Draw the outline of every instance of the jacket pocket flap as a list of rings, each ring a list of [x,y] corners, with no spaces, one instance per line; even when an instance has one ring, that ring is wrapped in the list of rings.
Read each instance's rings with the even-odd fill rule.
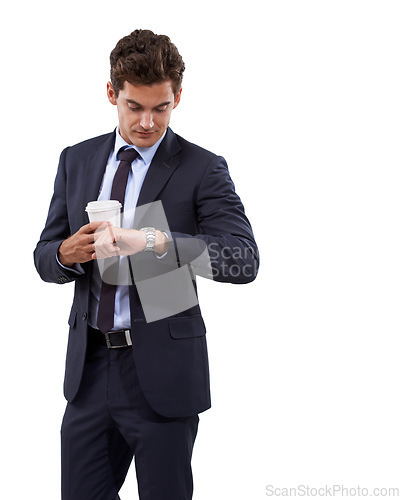
[[[174,318],[169,320],[169,329],[171,337],[175,339],[179,339],[200,337],[205,335],[206,331],[205,325],[202,316],[198,315],[199,316],[191,316]]]

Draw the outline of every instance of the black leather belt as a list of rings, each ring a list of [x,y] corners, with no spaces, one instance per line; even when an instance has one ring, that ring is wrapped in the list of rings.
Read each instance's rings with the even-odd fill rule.
[[[131,334],[131,330],[125,330],[111,331],[104,334],[99,330],[92,328],[90,325],[88,328],[88,339],[89,343],[92,343],[106,346],[111,349],[127,347],[132,346]]]

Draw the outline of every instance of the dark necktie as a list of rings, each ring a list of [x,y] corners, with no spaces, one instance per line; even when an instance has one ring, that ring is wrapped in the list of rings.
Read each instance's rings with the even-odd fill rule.
[[[125,193],[129,172],[131,168],[131,163],[140,155],[137,151],[131,148],[125,150],[121,149],[118,154],[118,158],[120,161],[118,168],[113,181],[110,199],[113,200],[118,200],[122,206],[121,212],[122,212],[124,203]],[[97,326],[100,331],[105,333],[111,330],[114,325],[114,315],[115,301],[116,285],[102,282],[98,311]]]

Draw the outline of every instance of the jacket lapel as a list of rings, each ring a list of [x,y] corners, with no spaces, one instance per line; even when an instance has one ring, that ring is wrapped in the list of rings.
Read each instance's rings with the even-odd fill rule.
[[[165,185],[179,164],[179,160],[177,154],[181,149],[175,135],[169,127],[165,137],[161,144],[160,144],[149,168],[142,186],[137,205],[139,206],[153,202]]]

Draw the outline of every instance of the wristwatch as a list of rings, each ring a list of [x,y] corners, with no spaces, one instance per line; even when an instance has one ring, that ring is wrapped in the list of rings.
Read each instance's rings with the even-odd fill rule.
[[[154,251],[155,243],[155,233],[156,231],[154,227],[144,227],[140,229],[140,231],[144,231],[146,235],[146,246],[143,251],[145,252],[148,251]]]

